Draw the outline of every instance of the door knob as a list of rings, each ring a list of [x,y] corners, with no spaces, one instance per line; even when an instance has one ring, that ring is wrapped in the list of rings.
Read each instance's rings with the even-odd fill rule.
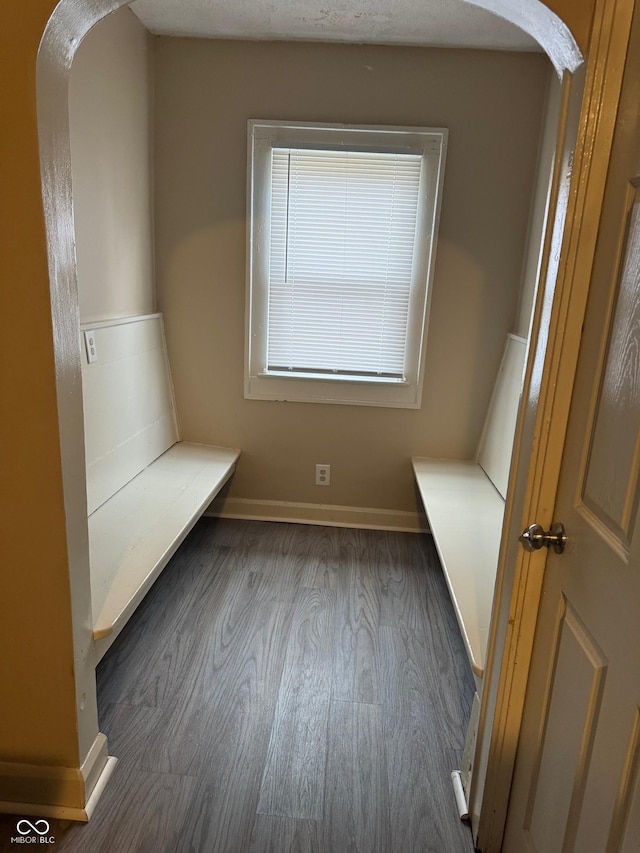
[[[541,525],[534,523],[524,530],[519,539],[525,550],[530,551],[540,550],[543,546],[550,547],[558,554],[562,554],[565,548],[567,538],[565,534],[565,529],[562,523],[554,523],[549,531],[545,531]]]

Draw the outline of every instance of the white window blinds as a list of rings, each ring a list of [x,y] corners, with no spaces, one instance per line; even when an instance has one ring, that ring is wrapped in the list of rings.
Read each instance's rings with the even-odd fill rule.
[[[421,154],[378,153],[290,148],[272,148],[268,298],[267,372],[313,375],[379,377],[390,381],[404,379],[407,325],[412,284],[422,161]]]

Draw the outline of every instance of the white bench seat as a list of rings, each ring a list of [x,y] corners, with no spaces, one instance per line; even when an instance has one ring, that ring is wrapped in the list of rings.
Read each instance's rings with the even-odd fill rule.
[[[199,517],[233,472],[239,454],[238,450],[180,442],[174,445],[123,487],[89,517],[89,532],[92,581],[93,636],[96,641],[107,637],[112,642]]]
[[[187,534],[233,472],[240,452],[236,449],[180,442],[162,318],[159,314],[105,321],[81,328],[93,357],[83,363],[83,386],[90,570],[94,641],[97,661],[104,655]]]
[[[446,579],[470,663],[479,689],[484,672],[500,546],[512,450],[523,375],[526,341],[520,337],[509,334],[488,410],[476,460],[459,460],[416,458],[412,460],[415,477]]]
[[[412,462],[415,476],[452,600],[473,673],[479,678],[483,676],[504,511],[504,500],[477,461],[414,458]]]

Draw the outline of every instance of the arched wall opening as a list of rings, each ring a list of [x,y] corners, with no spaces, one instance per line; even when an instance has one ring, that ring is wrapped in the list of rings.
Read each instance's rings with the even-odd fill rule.
[[[71,179],[71,158],[68,105],[69,74],[76,50],[90,29],[111,13],[128,4],[123,0],[96,0],[89,4],[80,0],[61,0],[51,17],[41,43],[37,67],[38,107],[43,195],[47,234],[59,421],[71,593],[72,598],[76,668],[76,701],[81,756],[87,755],[98,732],[95,696],[94,659],[92,648],[88,537],[85,479],[79,312]],[[514,4],[504,0],[469,0],[506,18],[527,31],[543,46],[558,72],[573,72],[581,62],[580,53],[568,29],[553,12],[537,0]]]

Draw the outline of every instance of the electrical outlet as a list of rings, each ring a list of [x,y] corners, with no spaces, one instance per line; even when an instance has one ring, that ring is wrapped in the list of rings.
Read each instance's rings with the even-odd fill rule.
[[[97,352],[95,336],[95,331],[85,331],[84,335],[86,351],[88,363],[94,363],[97,359]]]
[[[322,486],[330,486],[330,464],[316,464],[316,471],[315,484]]]

